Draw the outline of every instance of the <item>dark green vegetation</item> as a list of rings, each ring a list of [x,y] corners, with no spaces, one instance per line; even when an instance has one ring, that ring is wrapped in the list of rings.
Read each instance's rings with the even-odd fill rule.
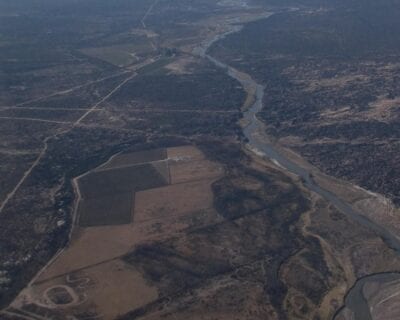
[[[268,19],[248,24],[241,32],[230,36],[213,47],[213,54],[242,70],[247,71],[267,87],[263,111],[260,115],[267,125],[269,134],[282,139],[282,143],[297,150],[314,163],[330,174],[353,181],[367,188],[384,194],[399,203],[400,199],[398,178],[393,173],[399,170],[399,101],[400,80],[399,76],[400,38],[400,4],[396,1],[302,1],[299,11],[281,12]],[[299,5],[297,1],[292,1],[292,5]]]

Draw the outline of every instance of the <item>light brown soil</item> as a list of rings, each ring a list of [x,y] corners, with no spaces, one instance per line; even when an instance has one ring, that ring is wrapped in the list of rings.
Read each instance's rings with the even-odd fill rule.
[[[97,310],[98,314],[103,315],[103,319],[114,319],[119,315],[127,312],[133,308],[134,309],[151,302],[158,298],[158,292],[156,288],[149,285],[140,273],[119,259],[93,267],[85,271],[87,275],[96,285],[89,287],[86,293],[91,299],[96,302]]]
[[[189,74],[191,73],[190,66],[194,62],[194,58],[190,57],[183,57],[178,60],[171,63],[165,66],[166,69],[170,71],[170,73],[180,75],[185,74]]]
[[[168,148],[167,150],[167,154],[169,159],[177,159],[196,160],[201,160],[205,158],[204,154],[197,148],[193,146],[184,146],[182,147],[176,147]]]
[[[167,218],[171,216],[181,215],[186,213],[211,208],[213,203],[213,195],[211,189],[212,179],[198,181],[179,184],[143,191],[136,193],[134,213],[134,223],[136,223],[159,218]]]
[[[188,162],[184,161],[177,161],[179,162],[171,161],[170,163],[171,183],[173,184],[185,182],[200,179],[204,179],[208,178],[212,179],[222,175],[223,173],[223,168],[210,161],[206,160],[202,160],[198,161],[192,161]]]

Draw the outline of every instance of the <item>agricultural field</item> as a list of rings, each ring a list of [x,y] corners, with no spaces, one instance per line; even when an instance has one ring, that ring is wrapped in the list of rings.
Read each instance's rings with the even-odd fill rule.
[[[123,258],[134,246],[171,237],[193,226],[199,226],[204,221],[216,221],[220,219],[213,206],[212,182],[224,175],[223,167],[217,163],[207,160],[200,150],[192,146],[177,147],[114,155],[110,160],[76,180],[77,192],[81,195],[77,214],[79,218],[73,228],[70,245],[42,271],[28,289],[22,292],[12,305],[20,309],[22,313],[32,310],[43,316],[61,313],[66,320],[70,316],[78,317],[89,310],[103,319],[113,319],[117,316],[156,300],[159,296],[157,288],[149,285],[140,272],[125,262]],[[161,174],[153,175],[146,168],[156,169],[164,163],[167,176],[172,180],[161,180]],[[121,176],[127,177],[127,183],[122,186]],[[103,186],[110,187],[113,192],[109,193]],[[121,163],[125,171],[121,172]],[[169,169],[170,165],[174,167],[173,171]],[[111,302],[109,297],[116,297]],[[95,250],[101,246],[101,251]]]
[[[78,214],[79,224],[86,227],[100,225],[129,224],[133,219],[132,213],[135,205],[135,194],[140,191],[164,186],[169,183],[169,172],[168,163],[166,157],[166,150],[161,149],[134,153],[117,155],[104,165],[98,169],[82,176],[78,180],[78,184],[80,199],[78,206]],[[141,165],[136,163],[141,161]]]

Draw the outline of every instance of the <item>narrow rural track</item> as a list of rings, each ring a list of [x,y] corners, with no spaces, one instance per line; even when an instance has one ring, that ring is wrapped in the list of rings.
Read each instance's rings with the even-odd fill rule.
[[[129,81],[133,79],[137,74],[138,73],[133,73],[131,76],[126,79],[116,87],[109,93],[105,96],[99,101],[95,104],[82,115],[73,125],[73,127],[75,127],[79,124],[91,113],[101,104],[107,100],[114,94],[123,86]]]
[[[34,99],[25,101],[11,106],[0,106],[0,108],[14,108],[26,105],[30,103],[38,102],[50,98],[61,95],[64,95],[72,92],[79,89],[108,80],[128,73],[131,71],[125,70],[124,71],[105,77],[91,81],[87,82],[83,84],[72,87],[68,89],[57,91],[51,94]]]
[[[44,139],[44,146],[42,150],[36,159],[27,171],[23,175],[22,177],[10,193],[9,192],[5,199],[0,206],[0,215],[4,210],[4,209],[9,202],[15,195],[22,185],[44,157],[48,149],[48,142],[58,136],[67,133],[77,126],[92,112],[102,103],[108,99],[120,89],[124,85],[131,79],[136,76],[136,72],[123,81],[112,90],[95,104],[68,128],[64,130],[53,135],[49,136]]]
[[[79,108],[73,107],[69,108],[63,107],[57,108],[59,107],[22,107],[22,106],[17,108],[12,106],[0,106],[0,110],[37,110],[50,111],[48,110],[55,111],[86,111],[90,108]]]
[[[147,26],[145,22],[146,19],[153,9],[157,4],[159,0],[155,0],[150,6],[148,10],[146,12],[141,20],[141,23],[144,29],[147,29]]]
[[[0,310],[0,314],[2,314],[6,316],[11,317],[13,319],[18,318],[16,319],[33,320],[38,320],[38,318],[29,316],[23,315],[19,313],[15,313],[11,311],[5,310],[1,311]]]
[[[7,120],[27,121],[36,122],[40,122],[58,124],[73,124],[73,122],[61,121],[56,120],[52,120],[36,118],[17,117],[8,117],[0,116],[0,119]]]
[[[143,27],[143,29],[147,30],[148,29],[146,23],[145,24],[146,19],[148,16],[152,11],[157,4],[159,0],[155,0],[150,6],[148,10],[146,12],[141,20],[141,23]],[[148,37],[150,44],[155,51],[157,50],[157,46],[155,44],[152,40],[152,39]]]
[[[38,164],[45,154],[48,148],[48,140],[49,140],[55,136],[49,136],[51,137],[47,137],[44,141],[44,147],[38,156],[29,169],[25,172],[23,176],[16,185],[10,193],[8,193],[5,199],[2,203],[0,207],[0,214],[1,214],[8,203],[14,196],[24,182]]]
[[[167,110],[163,109],[156,108],[152,109],[131,109],[130,112],[145,113],[188,113],[209,114],[236,114],[242,112],[239,110],[206,110],[186,109],[169,109]]]

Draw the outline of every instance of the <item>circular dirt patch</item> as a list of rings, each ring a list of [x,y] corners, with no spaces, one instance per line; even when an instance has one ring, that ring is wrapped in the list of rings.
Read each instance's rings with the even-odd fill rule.
[[[74,302],[74,298],[73,297],[67,288],[63,286],[59,286],[51,288],[47,291],[47,296],[48,298],[53,304],[58,305],[65,305],[70,304]]]

